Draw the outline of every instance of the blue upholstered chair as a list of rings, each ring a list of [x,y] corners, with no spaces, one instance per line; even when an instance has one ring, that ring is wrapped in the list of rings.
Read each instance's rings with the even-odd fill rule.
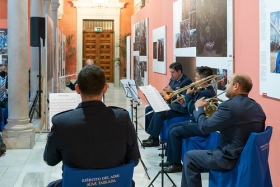
[[[272,127],[268,126],[264,132],[258,133],[252,133],[249,138],[246,144],[236,165],[232,170],[228,171],[221,171],[209,170],[209,187],[272,187],[272,185],[268,161],[269,149],[269,143],[271,138],[272,132]]]
[[[217,132],[213,132],[206,138],[198,136],[188,138],[184,139],[183,140],[182,147],[182,151],[181,156],[183,162],[184,156],[184,155],[187,151],[194,150],[210,150],[214,149],[218,146],[220,138],[220,134]]]
[[[131,187],[132,185],[132,180],[135,163],[131,160],[129,163],[124,165],[112,168],[100,169],[85,169],[71,168],[68,166],[64,164],[63,168],[63,172],[62,187],[80,187],[95,186],[118,187]]]
[[[175,117],[171,119],[164,120],[163,129],[164,133],[163,135],[161,130],[160,134],[160,140],[164,142],[167,142],[168,137],[169,127],[173,124],[175,124],[186,121],[189,121],[190,117],[189,114],[187,114],[182,116],[176,117]]]

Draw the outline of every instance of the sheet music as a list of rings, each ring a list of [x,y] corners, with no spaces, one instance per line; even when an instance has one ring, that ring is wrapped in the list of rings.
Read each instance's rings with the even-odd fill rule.
[[[51,121],[52,117],[58,113],[68,110],[76,108],[81,101],[81,97],[79,94],[75,93],[50,93],[49,96],[49,120],[50,128],[52,127],[52,123]]]
[[[159,112],[166,111],[170,110],[170,108],[158,91],[157,89],[150,85],[146,86],[141,86],[139,87],[140,89],[143,93],[147,99],[154,111],[155,112]]]

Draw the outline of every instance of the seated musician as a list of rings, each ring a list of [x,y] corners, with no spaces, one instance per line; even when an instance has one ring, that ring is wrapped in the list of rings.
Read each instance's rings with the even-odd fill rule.
[[[127,163],[132,159],[137,166],[140,154],[135,131],[128,112],[114,108],[108,107],[102,102],[102,95],[106,92],[108,87],[104,72],[98,66],[87,66],[82,69],[78,75],[78,83],[75,87],[76,92],[81,95],[82,102],[75,109],[62,112],[53,116],[52,121],[53,125],[48,136],[47,142],[44,153],[44,160],[49,166],[54,166],[61,162],[73,168],[90,169],[113,168]],[[47,187],[55,187],[62,186],[62,179],[50,183]]]
[[[163,113],[161,112],[156,113],[152,112],[152,107],[150,106],[146,107],[145,112],[146,113],[145,120],[145,129],[148,134],[150,134],[149,138],[145,140],[143,140],[142,146],[146,147],[159,146],[159,136],[161,128],[162,128],[163,122],[166,119],[172,119],[170,118],[181,116],[186,114],[187,110],[178,103],[175,102],[170,105],[171,110],[168,111]],[[170,81],[168,85],[165,87],[164,91],[167,92],[173,92],[173,91],[184,87],[192,83],[192,82],[187,76],[183,74],[183,69],[181,64],[177,62],[173,62],[169,67],[171,75]]]
[[[189,186],[202,187],[200,173],[209,171],[210,169],[215,170],[231,170],[236,164],[249,137],[252,132],[260,132],[264,131],[266,116],[261,106],[255,101],[249,98],[248,95],[252,87],[252,81],[248,75],[240,74],[232,74],[229,79],[226,86],[226,96],[229,100],[222,102],[219,106],[217,111],[210,117],[206,119],[204,108],[208,104],[204,100],[204,98],[197,100],[195,104],[194,117],[198,122],[197,127],[202,133],[206,134],[217,131],[220,131],[220,145],[214,150],[192,150],[187,152],[184,157],[184,166],[183,168],[181,186],[184,187]]]
[[[164,163],[164,170],[169,173],[178,172],[182,171],[181,157],[182,147],[182,140],[190,137],[197,136],[208,137],[210,134],[204,134],[199,130],[196,122],[193,116],[193,111],[195,108],[194,104],[198,99],[202,98],[211,98],[216,95],[216,93],[212,85],[210,85],[211,79],[210,81],[206,81],[199,85],[202,89],[194,93],[194,89],[188,89],[184,98],[185,99],[178,100],[179,104],[180,103],[185,107],[187,107],[190,115],[190,121],[187,121],[176,124],[171,125],[169,128],[167,146],[166,150],[167,162]],[[195,80],[197,82],[209,76],[213,75],[213,72],[211,68],[204,66],[196,68],[196,75]]]
[[[66,80],[66,86],[68,87],[73,91],[75,90],[75,86],[77,83],[77,79],[73,84],[70,80],[70,77],[67,77]],[[85,66],[95,65],[93,60],[91,59],[87,59],[85,63]]]

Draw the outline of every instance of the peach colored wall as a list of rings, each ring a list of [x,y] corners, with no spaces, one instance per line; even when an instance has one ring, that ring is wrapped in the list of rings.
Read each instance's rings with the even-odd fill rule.
[[[0,11],[1,9],[0,14],[0,20],[4,19],[5,21],[7,18],[7,0],[0,0]],[[1,26],[1,21],[0,23],[0,28]]]
[[[167,52],[166,56],[167,62],[167,67],[173,62],[173,19],[172,15],[173,9],[173,3],[176,0],[169,1],[153,0],[138,12],[131,17],[132,21],[131,23],[132,25],[148,17],[148,26],[149,30],[148,43],[148,54],[150,54],[148,57],[148,68],[149,72],[148,79],[148,83],[152,85],[158,89],[158,90],[162,90],[168,83],[170,76],[169,67],[167,70],[167,75],[156,73],[153,72],[152,61],[152,47],[153,49],[152,42],[152,30],[162,26],[166,25],[167,30],[166,34],[167,34],[166,48]]]
[[[120,2],[126,2],[125,7],[121,9],[120,22],[121,22],[120,33],[122,35],[126,33],[131,33],[131,26],[130,28],[131,22],[131,16],[133,13],[134,4],[134,0],[120,0]]]
[[[279,118],[280,100],[264,97],[259,94],[259,1],[251,0],[246,1],[234,1],[234,62],[235,72],[243,72],[249,74],[253,81],[254,85],[249,97],[254,99],[262,105],[267,117],[266,125],[273,126],[273,135],[270,144],[270,154],[269,158],[270,168],[273,184],[274,187],[280,187],[280,178],[276,176],[280,168],[280,161],[278,158],[280,151],[277,145],[280,140],[280,126],[276,124],[279,123]],[[165,25],[167,26],[167,68],[173,61],[173,22],[172,17],[173,11],[172,7],[175,0],[169,1],[153,0],[137,13],[132,16],[132,25],[147,17],[149,18],[149,54],[152,54],[152,44],[151,40],[152,36],[152,30],[158,27]],[[149,84],[154,85],[159,91],[163,88],[169,79],[170,75],[169,71],[166,75],[159,74],[152,71],[152,55],[148,56],[149,63]]]
[[[251,97],[261,104],[266,114],[267,118],[266,124],[273,127],[273,133],[272,138],[270,144],[270,151],[269,155],[270,169],[272,177],[274,187],[280,187],[280,178],[276,175],[279,171],[280,167],[280,161],[278,158],[280,152],[278,144],[280,141],[280,133],[279,118],[280,100],[264,97],[259,94],[259,27],[259,1],[251,0],[247,1],[234,1],[235,15],[235,23],[234,27],[235,37],[235,71],[248,73],[251,77],[253,81],[254,85],[253,89],[250,94],[250,98]],[[277,84],[274,86],[279,86],[279,80],[270,84]]]
[[[75,7],[73,5],[71,1],[65,0],[64,1],[64,13],[61,20],[58,21],[58,27],[62,33],[66,36],[73,34],[72,44],[75,48],[76,46],[76,29],[77,25],[76,20],[76,15],[77,11]],[[76,55],[73,56],[73,57],[66,62],[66,74],[70,74],[76,72],[76,63],[77,63],[76,59]]]

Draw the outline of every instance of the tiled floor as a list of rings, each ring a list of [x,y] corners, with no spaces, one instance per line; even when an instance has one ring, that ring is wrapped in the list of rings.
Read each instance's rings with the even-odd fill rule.
[[[6,154],[0,158],[0,187],[43,187],[52,181],[61,178],[61,163],[53,167],[47,166],[43,160],[43,155],[47,133],[36,133],[36,143],[33,149],[19,149],[7,150]],[[150,177],[150,181],[145,172],[144,167],[140,161],[134,172],[134,180],[136,183],[136,187],[147,187],[158,173],[160,170],[159,164],[162,158],[158,155],[162,152],[155,147],[145,148],[139,147],[141,153],[142,161],[148,169],[147,172]],[[109,89],[105,96],[105,102],[107,106],[116,106],[124,108],[129,111],[131,107],[130,99],[125,97],[125,94],[122,87],[115,87],[111,84]],[[144,125],[144,108],[147,103],[143,102],[138,107],[138,136],[140,140],[146,139],[148,136],[143,129]],[[173,173],[169,175],[176,185],[176,186],[180,186],[181,180],[181,173]],[[161,173],[153,183],[153,187],[158,187],[162,186]],[[208,174],[202,174],[203,183],[203,187],[208,186]],[[164,186],[168,187],[172,186],[172,184],[165,174],[164,176]],[[33,123],[37,128],[39,125],[39,120],[35,120]]]

